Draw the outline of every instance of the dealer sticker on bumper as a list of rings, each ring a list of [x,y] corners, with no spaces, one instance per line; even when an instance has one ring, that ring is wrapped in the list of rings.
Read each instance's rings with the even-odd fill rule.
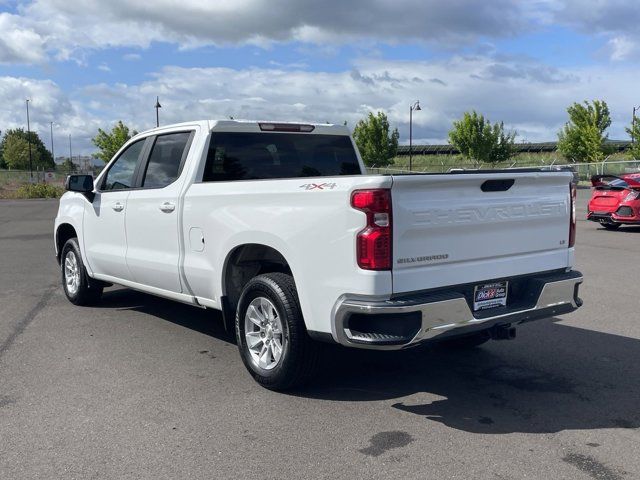
[[[475,311],[487,309],[502,306],[506,306],[508,287],[508,281],[498,282],[494,283],[477,285],[474,289],[474,303],[473,307]]]

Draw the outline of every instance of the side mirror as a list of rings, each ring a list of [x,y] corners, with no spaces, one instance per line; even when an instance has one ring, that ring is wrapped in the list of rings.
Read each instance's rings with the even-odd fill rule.
[[[94,185],[93,179],[92,175],[79,175],[74,174],[67,177],[65,184],[65,190],[72,191],[82,193],[88,193],[93,191]]]
[[[91,175],[74,174],[68,176],[65,183],[65,189],[69,191],[81,193],[91,202],[93,201],[94,195],[93,191],[94,187],[94,183],[93,176]]]

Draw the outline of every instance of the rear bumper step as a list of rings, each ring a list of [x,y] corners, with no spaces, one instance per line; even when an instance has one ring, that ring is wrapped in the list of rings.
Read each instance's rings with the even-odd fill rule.
[[[528,277],[526,299],[510,306],[475,312],[471,308],[463,285],[434,293],[424,292],[389,300],[369,300],[365,298],[344,298],[338,303],[332,323],[332,335],[337,342],[345,346],[381,349],[401,349],[432,339],[468,334],[474,331],[488,329],[494,326],[507,326],[572,312],[583,304],[578,295],[578,289],[583,280],[582,273],[575,271]]]

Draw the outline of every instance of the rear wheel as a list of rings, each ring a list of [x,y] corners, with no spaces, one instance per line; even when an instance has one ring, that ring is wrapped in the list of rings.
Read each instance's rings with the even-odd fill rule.
[[[235,321],[237,343],[244,364],[254,379],[264,387],[274,390],[287,390],[301,385],[314,373],[318,360],[318,346],[307,334],[293,278],[289,275],[281,273],[270,273],[255,277],[247,283],[240,298]]]
[[[96,303],[100,300],[103,289],[103,283],[90,278],[87,273],[81,257],[78,242],[76,238],[70,238],[64,245],[61,254],[61,274],[63,287],[65,294],[69,301],[76,305],[88,305]]]
[[[483,344],[490,340],[490,335],[488,331],[482,331],[476,333],[463,336],[459,337],[456,337],[442,341],[441,344],[447,348],[465,349],[474,348]]]

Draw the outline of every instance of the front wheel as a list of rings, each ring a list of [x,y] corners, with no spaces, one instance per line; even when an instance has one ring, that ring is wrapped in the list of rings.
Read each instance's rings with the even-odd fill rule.
[[[243,291],[237,309],[235,327],[238,347],[244,364],[255,380],[266,388],[280,391],[290,389],[301,385],[314,373],[318,359],[318,346],[307,334],[299,303],[296,288],[292,276],[281,273],[271,273],[257,276],[248,282]]]
[[[89,277],[83,263],[77,239],[72,237],[64,244],[61,254],[61,274],[63,287],[65,294],[69,301],[76,305],[88,305],[96,303],[100,300],[103,290],[103,284],[100,282]]]

